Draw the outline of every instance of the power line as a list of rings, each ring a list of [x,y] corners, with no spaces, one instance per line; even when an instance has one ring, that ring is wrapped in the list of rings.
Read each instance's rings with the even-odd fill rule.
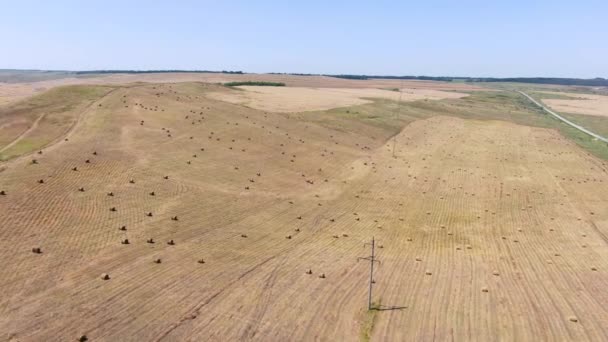
[[[372,239],[371,243],[365,243],[364,246],[367,245],[371,245],[371,256],[367,257],[359,257],[356,261],[362,260],[366,260],[370,261],[370,278],[369,282],[368,303],[368,310],[372,310],[372,295],[373,285],[375,282],[373,278],[374,264],[376,262],[380,263],[380,261],[375,258],[375,240],[373,236]]]

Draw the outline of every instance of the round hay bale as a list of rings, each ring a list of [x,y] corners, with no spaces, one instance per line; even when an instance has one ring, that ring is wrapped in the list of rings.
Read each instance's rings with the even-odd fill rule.
[[[121,244],[129,244],[130,243],[128,239],[125,239],[121,241]]]
[[[79,342],[84,342],[88,341],[88,337],[87,336],[83,334],[84,335],[81,335],[78,339]]]
[[[578,318],[574,316],[569,316],[568,319],[569,321],[577,323],[575,322],[578,322]]]
[[[204,258],[203,260],[202,258],[197,261],[199,264],[204,264],[205,263]]]
[[[500,275],[499,271],[495,270],[493,272],[494,277],[495,276],[499,276]]]
[[[109,280],[110,278],[109,274],[105,273],[102,273],[101,275],[101,279],[104,280]]]
[[[36,254],[41,254],[42,252],[40,247],[34,247],[33,249],[32,247],[32,252]]]
[[[154,263],[159,264],[162,262],[160,258],[156,258],[154,261]]]
[[[150,238],[145,241],[150,244],[154,244],[155,243],[153,238]]]
[[[172,239],[168,241],[167,244],[170,245],[175,245],[174,239],[173,241]]]
[[[319,278],[324,279],[326,278],[325,274],[323,272],[320,276],[319,274]]]
[[[426,270],[425,273],[425,274],[430,276],[431,274],[432,276],[432,272],[430,270]]]
[[[485,293],[489,292],[489,289],[487,287],[483,287],[482,286],[481,291]]]

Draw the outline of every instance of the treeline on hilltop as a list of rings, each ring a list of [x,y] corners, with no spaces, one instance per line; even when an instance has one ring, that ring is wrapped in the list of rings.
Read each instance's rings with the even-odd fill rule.
[[[228,71],[224,70],[220,71],[202,70],[91,70],[87,71],[75,71],[74,74],[114,74],[118,73],[129,74],[135,74],[158,73],[212,73],[235,74],[243,74],[243,71]]]
[[[583,79],[579,78],[537,77],[519,77],[505,78],[483,77],[462,77],[440,76],[402,76],[380,75],[333,74],[291,73],[267,73],[277,75],[310,76],[321,76],[355,80],[382,79],[419,80],[453,82],[511,82],[541,84],[570,85],[579,86],[599,86],[608,87],[608,79],[602,78]],[[165,70],[95,70],[77,71],[45,70],[32,70],[0,69],[0,80],[5,82],[9,81],[47,78],[51,76],[55,78],[68,77],[72,75],[115,74],[179,73],[206,73],[229,74],[246,74],[242,71],[230,71],[224,70],[220,71],[206,70],[183,70],[179,69]],[[239,84],[242,85],[258,85],[281,86],[285,84]],[[277,82],[265,82],[268,83],[279,83]]]
[[[359,75],[322,75],[326,76],[347,79],[361,80],[374,79],[392,79],[415,80],[426,80],[452,82],[506,82],[531,83],[540,84],[570,85],[587,86],[608,86],[608,79],[600,78],[587,79],[569,78],[554,78],[538,77],[498,78],[474,77],[444,77],[422,76],[381,76]]]
[[[466,80],[468,82],[509,82],[530,83],[545,84],[568,85],[591,86],[608,86],[608,79],[600,78],[587,79],[569,78],[483,78],[479,79],[475,78],[471,78]]]

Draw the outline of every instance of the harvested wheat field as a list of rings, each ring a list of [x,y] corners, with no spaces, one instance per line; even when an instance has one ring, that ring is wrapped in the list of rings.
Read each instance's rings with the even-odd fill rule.
[[[571,98],[569,99],[543,99],[542,101],[552,108],[560,112],[608,117],[608,96],[601,95],[574,93],[550,92],[543,92],[543,93],[555,95],[564,95]]]
[[[352,117],[338,117],[329,126],[308,116],[259,110],[219,100],[212,93],[231,91],[216,85],[196,83],[116,85],[85,107],[66,135],[38,151],[0,163],[0,293],[0,339],[10,341],[229,341],[379,341],[608,340],[608,163],[592,156],[554,130],[518,125],[504,121],[466,120],[441,114],[413,121],[394,130]],[[376,239],[377,264],[373,298],[376,310],[367,311],[369,264],[356,258],[369,256],[372,236]]]
[[[209,96],[215,99],[243,105],[248,107],[267,111],[280,112],[293,112],[321,110],[371,103],[373,98],[382,98],[397,101],[412,101],[424,99],[436,100],[448,98],[461,98],[469,94],[429,89],[396,89],[395,91],[370,88],[320,88],[286,87],[242,86],[233,91],[210,92]]]

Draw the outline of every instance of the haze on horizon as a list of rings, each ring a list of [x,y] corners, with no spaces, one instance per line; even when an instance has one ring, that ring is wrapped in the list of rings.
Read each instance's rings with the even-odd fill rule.
[[[604,1],[537,1],[531,2],[517,0],[498,4],[481,1],[427,1],[423,3],[405,4],[395,1],[340,1],[329,4],[320,1],[292,4],[276,1],[245,2],[191,1],[163,2],[132,1],[128,4],[114,0],[94,3],[60,0],[52,2],[33,1],[5,2],[0,17],[0,36],[3,42],[0,69],[85,70],[114,69],[133,69],[242,70],[248,72],[275,72],[343,74],[514,77],[572,77],[581,78],[608,77],[608,53],[606,16],[608,3]]]

